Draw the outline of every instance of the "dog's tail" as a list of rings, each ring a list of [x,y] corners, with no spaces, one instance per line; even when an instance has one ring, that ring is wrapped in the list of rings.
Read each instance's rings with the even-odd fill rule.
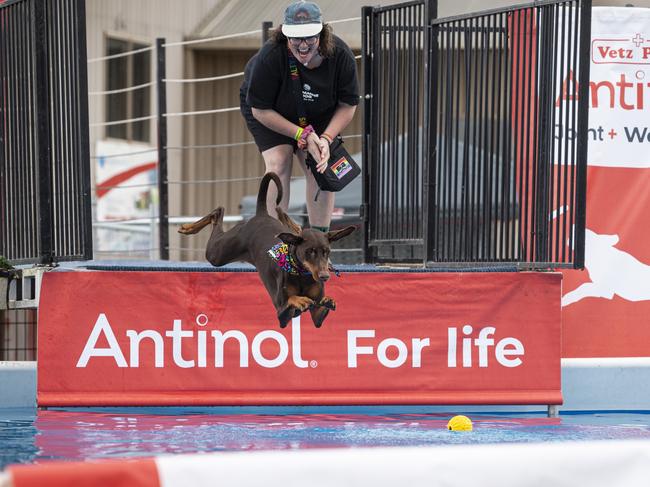
[[[277,192],[276,205],[279,205],[283,195],[282,183],[276,173],[272,172],[267,172],[264,176],[261,181],[257,200],[256,213],[257,216],[268,214],[267,205],[267,201],[266,203],[268,189],[270,181],[273,180],[277,188]]]

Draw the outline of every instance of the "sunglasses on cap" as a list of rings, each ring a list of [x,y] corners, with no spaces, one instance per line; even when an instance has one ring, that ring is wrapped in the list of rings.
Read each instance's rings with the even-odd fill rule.
[[[288,38],[288,40],[292,45],[296,46],[300,45],[303,41],[309,45],[313,45],[318,41],[319,37],[318,33],[317,35],[312,36],[308,37],[292,37]]]

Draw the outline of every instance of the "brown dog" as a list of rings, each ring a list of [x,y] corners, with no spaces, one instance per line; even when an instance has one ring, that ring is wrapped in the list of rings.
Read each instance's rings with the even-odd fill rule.
[[[254,265],[276,309],[280,325],[283,329],[292,318],[309,309],[315,327],[320,327],[330,310],[335,310],[335,301],[324,294],[324,283],[330,278],[329,265],[330,243],[349,235],[356,228],[352,226],[325,233],[311,229],[303,229],[294,222],[279,208],[278,214],[282,221],[271,217],[267,212],[266,200],[269,183],[272,179],[278,188],[277,205],[282,199],[282,185],[276,173],[268,173],[262,178],[257,200],[256,215],[246,222],[240,223],[224,233],[223,226],[224,207],[220,207],[195,223],[182,225],[178,232],[184,234],[196,234],[207,225],[212,223],[212,232],[206,248],[206,258],[214,267],[237,261],[245,261]]]

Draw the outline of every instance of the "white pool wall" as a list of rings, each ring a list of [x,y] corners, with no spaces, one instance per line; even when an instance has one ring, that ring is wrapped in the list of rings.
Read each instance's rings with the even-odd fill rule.
[[[638,358],[572,358],[562,359],[562,387],[564,404],[559,407],[559,411],[650,411],[650,357]],[[37,365],[36,361],[24,362],[0,361],[0,408],[36,407]],[[538,405],[524,406],[434,406],[425,408],[434,411],[495,411],[521,411],[525,412],[545,411],[547,407]],[[418,406],[411,409],[422,409],[426,406]]]

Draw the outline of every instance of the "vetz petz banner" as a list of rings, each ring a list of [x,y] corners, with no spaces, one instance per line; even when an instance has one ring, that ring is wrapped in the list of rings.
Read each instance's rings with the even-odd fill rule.
[[[564,271],[563,299],[563,357],[650,357],[650,227],[647,222],[650,209],[650,132],[648,113],[650,106],[650,8],[593,8],[590,79],[589,86],[589,132],[585,271]],[[575,91],[575,81],[567,79],[558,107],[570,100]],[[556,137],[561,138],[559,125],[556,129]]]
[[[328,292],[338,303],[322,329],[315,328],[308,313],[294,319],[288,327],[282,330],[256,273],[96,272],[52,272],[43,281],[39,319],[38,400],[40,406],[105,405],[424,404],[533,403],[560,404],[560,274],[524,273],[349,273],[328,284]]]

